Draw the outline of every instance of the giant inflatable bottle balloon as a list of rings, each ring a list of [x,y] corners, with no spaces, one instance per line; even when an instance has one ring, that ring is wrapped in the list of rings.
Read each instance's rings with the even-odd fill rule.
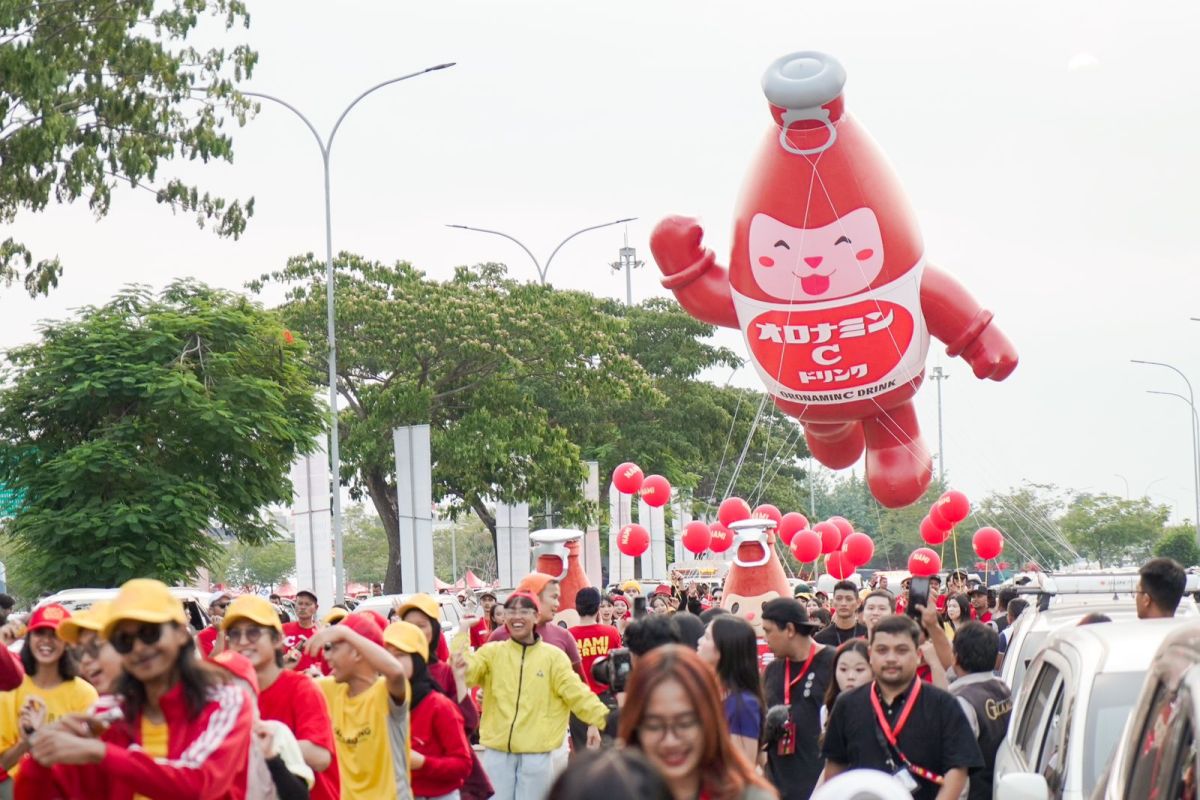
[[[729,269],[718,265],[714,253],[702,245],[703,230],[695,219],[675,216],[662,220],[652,234],[651,247],[667,286],[691,315],[711,324],[742,329],[753,365],[777,405],[802,423],[811,453],[833,470],[850,467],[866,452],[866,474],[871,493],[886,507],[901,507],[917,500],[931,481],[931,456],[922,440],[912,400],[923,379],[930,334],[946,344],[947,355],[967,360],[977,377],[1001,381],[1017,366],[1017,351],[985,311],[952,276],[928,263],[916,218],[890,165],[864,128],[846,111],[843,93],[846,72],[835,58],[818,52],[800,52],[781,57],[770,66],[761,81],[773,121],[750,168],[737,209]]]

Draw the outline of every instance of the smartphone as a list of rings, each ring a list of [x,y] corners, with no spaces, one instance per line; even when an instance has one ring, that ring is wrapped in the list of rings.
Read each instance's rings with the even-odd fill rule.
[[[929,605],[930,580],[928,577],[913,577],[910,582],[908,600],[905,610],[906,614],[915,619],[919,620],[921,615],[918,606],[924,607]]]
[[[633,599],[633,619],[639,619],[647,615],[647,601],[645,596],[637,595]]]

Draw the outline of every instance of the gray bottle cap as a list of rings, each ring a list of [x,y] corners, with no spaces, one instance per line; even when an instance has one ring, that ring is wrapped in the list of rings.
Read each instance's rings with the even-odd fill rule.
[[[767,99],[772,105],[786,109],[797,110],[819,107],[838,97],[842,92],[846,78],[845,70],[838,60],[827,54],[815,51],[799,51],[776,59],[767,69],[762,78],[762,87]]]

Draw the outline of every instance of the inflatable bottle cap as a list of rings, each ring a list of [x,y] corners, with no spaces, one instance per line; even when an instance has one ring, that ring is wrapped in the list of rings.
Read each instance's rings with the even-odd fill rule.
[[[534,546],[532,555],[536,564],[539,556],[554,556],[560,558],[561,568],[561,573],[553,577],[561,582],[567,576],[569,551],[565,546],[567,542],[582,539],[584,534],[580,531],[571,529],[552,529],[537,530],[530,534],[530,541]]]
[[[775,522],[768,518],[751,518],[733,522],[728,526],[735,534],[735,540],[733,546],[735,554],[735,563],[743,567],[756,567],[764,565],[770,560],[771,549],[768,543],[768,531],[775,527]],[[758,545],[761,551],[761,555],[758,559],[751,561],[743,561],[740,554],[740,545],[750,543]]]
[[[841,96],[847,75],[841,64],[830,55],[814,51],[801,51],[786,55],[774,61],[767,69],[762,78],[762,88],[769,103],[784,110],[779,138],[781,148],[798,155],[812,155],[822,152],[833,145],[837,137],[836,127],[831,123],[829,112],[821,106]],[[789,137],[793,124],[814,120],[821,123],[827,131],[827,139],[816,147],[804,148],[795,146]]]

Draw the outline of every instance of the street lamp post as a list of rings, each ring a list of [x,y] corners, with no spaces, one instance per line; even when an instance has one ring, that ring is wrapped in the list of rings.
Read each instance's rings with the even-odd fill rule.
[[[1165,392],[1150,392],[1156,394],[1170,394],[1178,397],[1188,403],[1191,409],[1193,464],[1194,479],[1195,521],[1197,544],[1200,544],[1200,418],[1197,414],[1193,389],[1190,381],[1184,373],[1173,365],[1161,362],[1132,359],[1132,363],[1159,366],[1172,370],[1180,376],[1188,387],[1189,393],[1188,397]]]
[[[555,256],[568,241],[583,233],[603,228],[634,221],[638,218],[625,218],[581,229],[567,236],[551,253],[544,266],[538,260],[531,250],[516,238],[504,232],[458,224],[446,224],[447,227],[496,235],[508,239],[518,245],[533,261],[542,285],[546,285],[549,268]]]
[[[420,75],[454,66],[454,62],[437,65],[378,83],[359,94],[340,114],[327,137],[323,139],[315,126],[299,109],[281,98],[261,92],[243,91],[244,95],[274,102],[293,112],[306,126],[313,135],[321,153],[324,177],[324,198],[325,210],[328,371],[330,414],[330,488],[332,507],[332,531],[335,547],[335,595],[337,603],[343,603],[345,590],[340,485],[340,458],[337,404],[337,358],[335,320],[334,271],[332,249],[330,158],[335,135],[349,112],[363,99],[379,89]]]

